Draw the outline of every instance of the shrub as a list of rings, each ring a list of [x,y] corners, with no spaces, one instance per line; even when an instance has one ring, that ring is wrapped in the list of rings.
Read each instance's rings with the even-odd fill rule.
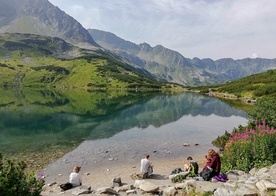
[[[213,141],[212,142],[213,145],[222,149],[224,149],[226,144],[228,141],[231,135],[229,132],[225,131],[225,134],[221,136],[219,136]]]
[[[233,132],[225,146],[225,150],[222,156],[222,171],[225,172],[229,170],[235,169],[242,170],[247,172],[255,167],[258,168],[263,167],[274,164],[276,161],[276,131],[273,127],[267,126],[264,120],[261,125],[257,123],[257,121],[255,125],[249,125],[246,127],[241,127]]]
[[[264,120],[265,120],[267,124],[271,126],[276,127],[276,112],[275,114],[276,108],[276,98],[274,97],[266,97],[257,101],[256,105],[252,108],[252,110],[248,113],[249,119],[251,122],[258,121],[258,123],[260,123]]]
[[[42,190],[43,184],[44,186],[44,182],[43,178],[37,179],[33,173],[28,173],[25,171],[26,167],[26,165],[24,162],[20,162],[17,164],[10,160],[4,161],[3,158],[2,154],[0,152],[0,195],[13,196],[11,195],[24,196],[39,196]]]

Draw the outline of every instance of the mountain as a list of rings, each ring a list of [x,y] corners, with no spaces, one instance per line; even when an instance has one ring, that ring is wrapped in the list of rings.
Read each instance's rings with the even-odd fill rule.
[[[8,0],[0,0],[0,33],[24,33],[41,35],[53,37],[57,37],[61,38],[70,43],[78,46],[84,48],[94,48],[99,46],[97,45],[87,30],[83,28],[81,24],[73,18],[62,11],[57,7],[53,5],[47,0]]]
[[[262,72],[271,69],[276,69],[276,59],[264,59],[260,58],[252,59],[248,58],[239,60],[236,60],[229,58],[220,59],[215,61],[209,58],[203,59],[195,58],[191,59],[183,57],[180,53],[166,48],[160,45],[153,47],[146,43],[138,44],[138,45],[120,38],[112,33],[94,29],[87,29],[97,43],[102,46],[102,47],[117,53],[127,59],[134,64],[147,70],[156,76],[161,81],[168,81],[191,86],[206,85],[223,83],[241,78],[250,75]]]
[[[29,34],[14,34],[6,33],[0,35],[0,87],[8,88],[11,87],[45,87],[68,88],[95,89],[115,89],[126,90],[133,89],[140,90],[138,89],[155,90],[170,89],[181,86],[174,84],[166,84],[155,81],[149,72],[140,68],[129,65],[123,62],[120,57],[102,50],[94,50],[82,49],[72,45],[57,37],[51,37]]]

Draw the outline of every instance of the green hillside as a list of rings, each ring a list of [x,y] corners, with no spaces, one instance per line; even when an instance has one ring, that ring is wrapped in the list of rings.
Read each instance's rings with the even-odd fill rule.
[[[94,51],[90,50],[84,50],[71,45],[61,39],[34,35],[22,34],[0,34],[0,87],[44,87],[67,88],[98,89],[118,89],[161,90],[161,89],[182,88],[180,85],[161,83],[149,78],[150,74],[143,70],[128,65],[113,55],[101,50]]]
[[[210,92],[219,94],[220,93],[225,95],[230,94],[234,96],[232,97],[238,97],[236,98],[242,97],[246,98],[253,99],[261,97],[276,97],[276,70],[269,70],[267,71],[262,73],[249,76],[235,81],[220,85],[216,86],[211,86],[192,88],[190,89],[197,90],[198,90],[203,93],[208,93]]]

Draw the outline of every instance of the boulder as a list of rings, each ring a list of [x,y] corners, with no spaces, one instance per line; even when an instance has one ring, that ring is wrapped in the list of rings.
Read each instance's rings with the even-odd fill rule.
[[[139,188],[143,191],[147,193],[154,193],[158,192],[159,188],[160,187],[150,182],[146,181],[140,185]]]
[[[257,181],[256,185],[259,190],[263,192],[269,190],[276,190],[276,184],[270,182],[266,180],[262,180],[258,182]]]
[[[244,187],[241,187],[237,188],[235,192],[234,191],[235,196],[243,196],[247,195],[254,196],[258,196],[258,194],[259,196],[258,191],[254,190]]]
[[[264,167],[266,168],[262,168],[256,172],[256,175],[260,175],[259,176],[269,171],[268,168]]]
[[[132,185],[124,185],[120,187],[116,187],[113,189],[117,192],[126,192],[126,191],[134,189],[134,186]]]
[[[113,185],[113,187],[118,187],[122,186],[121,178],[119,176],[118,178],[114,178],[112,179]]]
[[[204,181],[197,181],[196,183],[195,192],[203,194],[210,193],[212,193],[217,189],[221,187],[223,183],[219,182],[215,183]]]
[[[139,188],[142,183],[145,183],[145,180],[135,180],[134,185],[135,188]]]
[[[100,194],[104,194],[117,195],[117,192],[113,189],[109,187],[103,187],[105,188],[101,188],[97,189],[97,192]]]
[[[81,186],[79,186],[73,189],[72,190],[72,194],[75,195],[88,194],[92,193],[91,188],[92,187]]]
[[[185,183],[176,183],[174,187],[177,189],[181,189],[185,188]]]
[[[167,187],[163,189],[163,196],[174,196],[179,192],[174,188],[176,187]]]
[[[213,195],[216,196],[235,196],[234,192],[230,190],[222,188],[218,188],[214,193]]]

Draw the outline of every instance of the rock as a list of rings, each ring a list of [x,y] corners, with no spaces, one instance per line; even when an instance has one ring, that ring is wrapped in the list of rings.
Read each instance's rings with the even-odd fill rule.
[[[159,188],[160,187],[150,182],[146,181],[144,182],[141,184],[140,184],[139,188],[143,191],[147,193],[154,193],[158,192]]]
[[[265,167],[260,169],[256,172],[256,175],[263,175],[261,174],[265,173],[269,171],[269,169]]]
[[[234,189],[236,187],[236,183],[234,182],[227,182],[223,184],[225,188],[230,189]]]
[[[222,188],[218,188],[214,193],[213,195],[216,196],[235,196],[234,192],[230,190]]]
[[[79,186],[77,187],[72,190],[72,194],[75,195],[88,194],[92,193],[91,188],[92,187]]]
[[[135,188],[139,188],[142,183],[145,183],[145,180],[135,180],[134,185]]]
[[[109,187],[104,187],[106,188],[101,188],[97,189],[97,192],[100,194],[106,194],[117,195],[117,192],[113,189]]]
[[[183,143],[184,148],[185,147],[189,147],[191,145],[187,143]]]
[[[113,161],[115,159],[113,158],[109,158],[109,161]]]
[[[220,182],[215,183],[204,181],[196,181],[195,192],[204,194],[208,193],[212,193],[217,189],[221,187],[222,183]]]
[[[266,180],[262,180],[258,182],[257,181],[256,185],[259,190],[263,192],[269,190],[276,190],[276,184],[270,182]]]
[[[181,189],[185,188],[185,183],[176,183],[174,187],[177,189]]]
[[[259,179],[264,180],[270,180],[271,178],[270,174],[268,173],[264,173],[260,175],[259,178]]]
[[[126,191],[126,193],[127,195],[132,193],[135,194],[136,194],[136,190],[130,190]]]
[[[134,188],[134,186],[132,185],[124,185],[120,187],[116,187],[113,189],[117,192],[125,192],[129,190],[133,190]]]
[[[176,189],[173,187],[167,187],[163,189],[163,196],[174,196],[178,193]]]
[[[113,181],[113,187],[118,187],[122,186],[121,178],[119,177],[117,178],[113,178],[112,183]]]
[[[250,170],[249,173],[249,174],[253,176],[254,175],[256,174],[257,170],[258,169],[254,168]]]
[[[270,169],[275,170],[276,170],[276,164],[273,164],[270,168]]]
[[[48,186],[52,186],[58,183],[56,182],[52,182],[47,184]]]
[[[243,196],[248,195],[252,196],[256,196],[260,195],[258,193],[258,191],[255,191],[245,187],[240,187],[239,189],[238,187],[234,193],[236,196]]]
[[[84,174],[88,176],[89,175],[90,175],[89,171],[88,173]]]

